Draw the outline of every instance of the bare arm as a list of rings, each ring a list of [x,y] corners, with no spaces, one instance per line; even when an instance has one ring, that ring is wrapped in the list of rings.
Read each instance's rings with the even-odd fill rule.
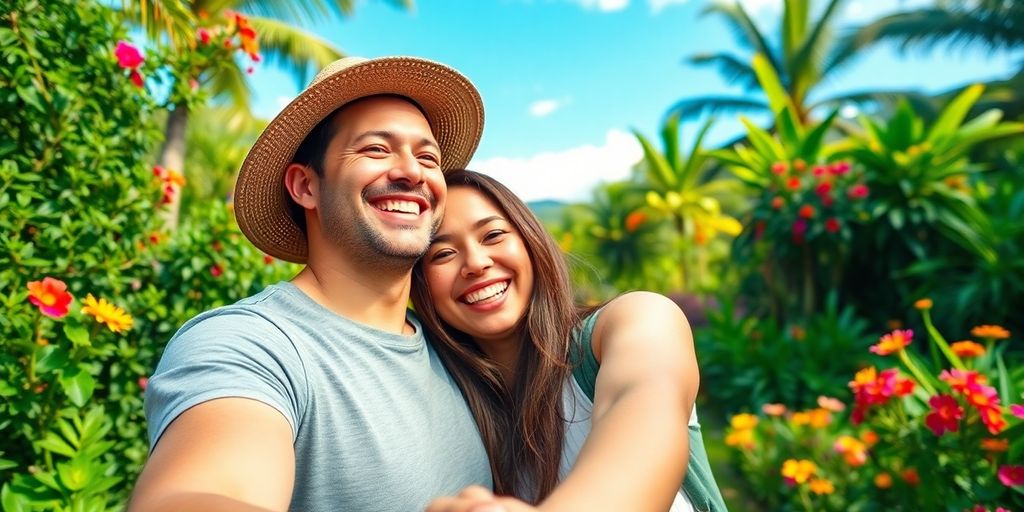
[[[575,511],[621,510],[662,512],[668,509],[683,479],[689,447],[687,426],[699,384],[699,374],[689,324],[677,305],[661,295],[639,292],[625,295],[609,303],[598,318],[593,337],[593,351],[602,365],[596,382],[592,429],[570,474],[540,506],[540,510]]]
[[[222,398],[202,403],[185,411],[168,426],[150,457],[138,481],[129,506],[129,511],[217,510],[222,511],[286,511],[290,501],[294,479],[295,463],[290,424],[276,409],[257,401],[241,398]]]

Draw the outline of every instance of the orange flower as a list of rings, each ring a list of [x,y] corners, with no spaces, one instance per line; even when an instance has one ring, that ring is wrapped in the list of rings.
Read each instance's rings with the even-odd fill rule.
[[[867,457],[867,446],[857,439],[850,436],[845,435],[839,437],[833,445],[833,450],[838,453],[842,454],[845,461],[852,467],[859,467],[866,463]]]
[[[874,479],[874,485],[880,489],[888,489],[892,487],[893,481],[892,477],[887,473],[882,472],[876,475]]]
[[[634,211],[627,215],[624,224],[625,230],[630,233],[634,232],[646,221],[647,217],[645,213],[641,211]]]
[[[919,310],[930,310],[933,306],[933,301],[928,298],[923,298],[918,300],[914,302],[914,307]]]
[[[101,298],[98,301],[90,292],[84,301],[85,305],[82,310],[82,313],[92,315],[100,324],[106,324],[109,330],[116,333],[122,332],[131,328],[133,323],[132,317],[122,309]]]
[[[34,281],[27,284],[29,292],[28,298],[30,303],[37,306],[42,314],[54,318],[61,318],[67,315],[70,302],[74,299],[67,291],[67,285],[63,281],[50,277],[44,277],[42,281]]]
[[[870,430],[865,430],[859,436],[862,441],[869,447],[874,445],[879,441],[878,435],[874,432]]]
[[[878,344],[871,346],[869,350],[872,352],[883,356],[898,352],[911,343],[913,335],[913,331],[908,329],[904,330],[895,329],[890,333],[882,336]]]
[[[971,358],[978,357],[984,354],[986,350],[984,346],[971,340],[963,340],[951,344],[951,348],[958,357],[965,358]]]
[[[810,413],[806,412],[794,412],[789,420],[796,426],[808,425],[811,424],[811,417]]]
[[[1008,451],[1009,443],[1008,439],[989,438],[987,439],[982,439],[980,443],[981,448],[990,452],[1004,452]]]
[[[754,415],[745,413],[741,413],[733,416],[730,421],[731,427],[737,430],[746,430],[753,429],[758,424],[758,417]]]
[[[809,411],[809,423],[812,428],[823,428],[827,426],[831,423],[832,416],[831,415],[831,411],[823,408],[820,408]]]
[[[804,460],[788,459],[783,464],[781,472],[782,475],[790,485],[797,484],[801,484],[806,482],[816,473],[817,469],[816,465],[811,460]]]
[[[778,417],[783,416],[787,412],[787,408],[784,404],[778,403],[769,403],[762,406],[762,412],[769,416]]]
[[[833,483],[826,479],[817,478],[810,480],[809,485],[811,492],[819,495],[832,494],[835,490]]]
[[[901,472],[901,476],[906,483],[911,486],[916,486],[920,484],[920,478],[916,469],[914,468],[908,468]]]
[[[1011,333],[1001,326],[995,325],[981,325],[975,327],[971,330],[971,334],[977,338],[996,339],[1008,339]]]

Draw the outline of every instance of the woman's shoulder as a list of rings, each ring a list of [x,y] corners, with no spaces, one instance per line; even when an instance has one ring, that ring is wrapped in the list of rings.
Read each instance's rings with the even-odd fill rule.
[[[592,350],[599,363],[602,358],[604,340],[614,335],[617,331],[654,328],[659,327],[667,329],[683,328],[688,330],[689,324],[680,306],[664,295],[648,291],[630,291],[622,294],[612,299],[590,315],[598,315],[593,322]]]

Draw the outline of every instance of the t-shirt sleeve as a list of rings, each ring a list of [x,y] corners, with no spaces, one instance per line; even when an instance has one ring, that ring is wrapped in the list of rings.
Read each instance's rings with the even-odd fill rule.
[[[225,312],[214,312],[185,325],[169,342],[154,374],[150,377],[145,394],[145,408],[151,452],[169,424],[187,409],[213,399],[235,397],[257,400],[278,410],[290,423],[294,441],[306,402],[307,386],[303,364],[295,347],[278,326],[266,318],[245,309]]]

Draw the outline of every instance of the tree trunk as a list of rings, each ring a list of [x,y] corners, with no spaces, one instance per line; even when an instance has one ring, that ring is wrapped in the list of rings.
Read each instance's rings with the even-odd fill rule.
[[[189,114],[188,107],[183,104],[177,104],[169,113],[166,124],[164,142],[158,160],[158,165],[167,170],[173,170],[186,177],[184,168],[186,149],[186,131]],[[181,197],[185,187],[182,186],[172,194],[170,203],[165,205],[162,213],[165,229],[169,231],[176,231],[178,224],[181,201]]]

